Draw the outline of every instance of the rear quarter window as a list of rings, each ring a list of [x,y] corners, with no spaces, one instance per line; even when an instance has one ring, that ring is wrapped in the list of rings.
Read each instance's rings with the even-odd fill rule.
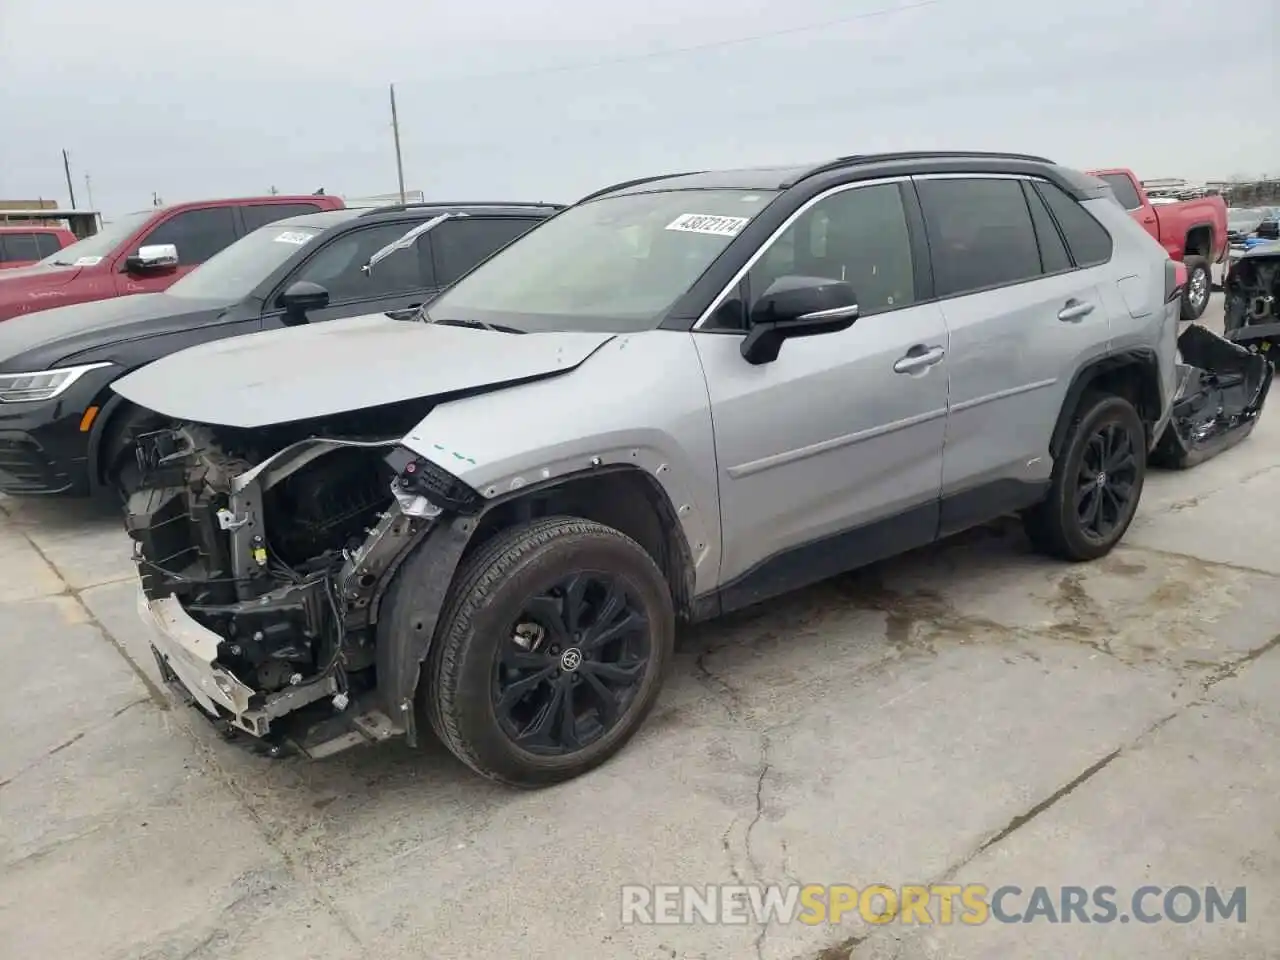
[[[1056,186],[1042,181],[1035,188],[1045,202],[1061,230],[1073,259],[1078,267],[1084,268],[1108,262],[1112,257],[1113,241],[1106,229],[1079,203]]]
[[[52,255],[58,252],[62,248],[62,244],[57,234],[45,232],[46,233],[37,233],[35,236],[41,259]]]

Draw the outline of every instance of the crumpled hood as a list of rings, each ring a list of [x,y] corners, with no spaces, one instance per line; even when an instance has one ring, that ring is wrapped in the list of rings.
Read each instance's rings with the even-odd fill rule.
[[[573,370],[614,334],[566,332],[515,335],[486,330],[390,319],[384,313],[247,335],[193,347],[161,359],[116,381],[112,389],[137,405],[180,420],[245,428],[254,428],[353,411],[414,399],[433,397],[533,380]]]

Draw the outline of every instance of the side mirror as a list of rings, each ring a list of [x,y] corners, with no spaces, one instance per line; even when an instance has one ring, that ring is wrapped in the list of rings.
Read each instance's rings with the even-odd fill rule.
[[[848,283],[823,278],[800,276],[785,276],[775,280],[751,308],[750,331],[741,346],[741,354],[747,362],[756,365],[775,361],[784,339],[817,335],[845,330],[858,319],[858,308],[854,291]]]
[[[1268,239],[1280,239],[1280,221],[1274,220],[1269,220],[1261,222],[1256,230],[1256,234],[1259,238]]]
[[[297,323],[307,323],[307,312],[322,309],[329,305],[330,294],[324,287],[309,281],[296,281],[284,290],[278,299],[278,305],[284,308],[287,317]]]
[[[137,252],[126,259],[126,269],[132,272],[150,272],[175,268],[179,263],[179,256],[177,247],[173,244],[142,245]]]

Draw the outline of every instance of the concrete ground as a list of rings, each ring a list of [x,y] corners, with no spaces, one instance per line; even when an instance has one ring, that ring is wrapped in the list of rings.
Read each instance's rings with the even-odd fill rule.
[[[1121,549],[1096,565],[1068,566],[1033,557],[1015,527],[998,525],[685,633],[676,669],[649,724],[615,761],[581,780],[533,794],[482,783],[436,745],[415,753],[395,745],[352,751],[320,763],[262,760],[216,738],[206,724],[162,693],[134,605],[134,580],[118,521],[68,504],[6,501],[0,525],[0,723],[0,956],[86,960],[328,960],[332,958],[708,958],[1087,958],[1241,960],[1280,957],[1280,415],[1272,410],[1246,444],[1186,474],[1150,476],[1139,516]],[[1247,923],[1127,925],[835,926],[621,926],[622,883],[926,883],[947,880],[988,884],[1114,886],[1124,895],[1145,884],[1247,887]]]

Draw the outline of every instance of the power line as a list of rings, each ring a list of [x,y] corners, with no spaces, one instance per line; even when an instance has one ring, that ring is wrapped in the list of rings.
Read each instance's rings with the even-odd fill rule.
[[[917,0],[903,5],[868,11],[832,20],[770,31],[762,33],[647,52],[574,63],[488,73],[459,75],[448,79],[468,80],[538,75],[593,69],[617,64],[639,62],[727,47],[752,43],[775,38],[827,29],[869,19],[883,17],[940,4],[944,0]]]

